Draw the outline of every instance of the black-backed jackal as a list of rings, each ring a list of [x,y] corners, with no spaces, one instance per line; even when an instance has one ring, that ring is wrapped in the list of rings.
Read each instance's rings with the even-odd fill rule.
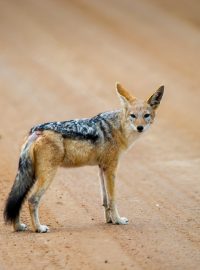
[[[121,153],[130,147],[137,138],[145,131],[146,131],[153,122],[156,110],[159,105],[163,95],[164,87],[162,86],[146,101],[139,100],[133,96],[119,84],[117,84],[117,91],[123,107],[119,110],[101,113],[93,118],[67,121],[61,122],[52,122],[39,125],[32,128],[26,141],[22,148],[19,161],[19,166],[15,181],[7,200],[4,212],[5,221],[13,224],[16,231],[22,231],[26,230],[26,225],[20,222],[20,212],[22,205],[30,190],[32,190],[28,200],[33,227],[36,232],[48,232],[49,228],[45,225],[40,224],[38,213],[38,208],[40,200],[52,181],[59,166],[68,167],[77,167],[87,165],[95,165],[99,166],[103,205],[105,208],[105,217],[107,223],[120,224],[128,224],[128,219],[119,215],[116,205],[115,194],[115,175]]]

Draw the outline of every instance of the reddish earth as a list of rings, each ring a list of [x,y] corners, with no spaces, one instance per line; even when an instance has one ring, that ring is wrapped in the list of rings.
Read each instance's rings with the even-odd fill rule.
[[[0,113],[1,117],[0,136],[0,269],[8,270],[27,269],[95,269],[194,270],[199,269],[200,261],[200,121],[199,113],[200,101],[199,51],[200,45],[200,5],[198,0],[185,1],[159,0],[142,1],[123,0],[98,1],[76,0],[71,1],[53,0],[36,1],[30,0],[9,0],[0,2]],[[123,157],[119,168],[117,180],[117,194],[120,213],[129,218],[130,222],[128,226],[114,226],[105,224],[100,198],[97,168],[89,167],[71,170],[60,170],[42,202],[40,211],[42,223],[50,225],[51,232],[47,234],[33,234],[26,203],[23,209],[23,221],[29,225],[30,230],[24,233],[14,233],[10,226],[5,226],[2,216],[4,203],[16,173],[20,146],[26,133],[32,125],[42,122],[92,116],[102,111],[117,108],[119,104],[114,87],[116,81],[120,81],[138,97],[146,98],[163,83],[166,87],[166,92],[155,123],[151,130]]]

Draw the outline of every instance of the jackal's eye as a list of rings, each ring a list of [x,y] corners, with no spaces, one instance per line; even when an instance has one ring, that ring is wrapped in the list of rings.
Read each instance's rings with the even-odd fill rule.
[[[136,115],[132,113],[131,115],[130,113],[130,117],[134,119],[136,118]]]
[[[144,118],[146,118],[150,117],[150,114],[146,113],[145,115],[144,113]]]

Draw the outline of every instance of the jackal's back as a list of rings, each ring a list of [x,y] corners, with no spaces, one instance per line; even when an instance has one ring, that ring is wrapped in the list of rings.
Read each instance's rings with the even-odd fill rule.
[[[58,122],[50,122],[38,125],[32,128],[30,132],[31,134],[35,131],[42,131],[49,130],[61,134],[63,138],[75,140],[84,140],[89,141],[94,144],[98,144],[112,139],[113,130],[118,129],[120,124],[119,117],[119,111],[113,111],[109,112],[105,112],[91,118],[82,119],[78,119],[66,121]]]

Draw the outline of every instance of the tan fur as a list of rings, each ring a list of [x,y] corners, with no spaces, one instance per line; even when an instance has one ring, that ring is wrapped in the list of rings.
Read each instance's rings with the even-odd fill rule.
[[[135,100],[137,99],[125,89],[121,84],[117,83],[116,86],[117,90],[119,94],[127,99],[127,101],[131,102],[130,103],[134,101]]]
[[[40,199],[51,183],[58,167],[77,167],[87,165],[98,165],[100,169],[100,175],[102,191],[103,203],[105,210],[105,215],[107,223],[122,224],[127,224],[129,220],[120,217],[115,204],[115,176],[119,160],[121,153],[129,147],[140,136],[136,129],[140,125],[144,126],[148,124],[144,118],[143,113],[147,113],[151,114],[152,118],[148,125],[152,123],[155,116],[154,108],[153,108],[146,102],[138,100],[119,84],[117,84],[117,90],[119,94],[125,101],[129,105],[124,105],[123,109],[120,113],[120,119],[121,123],[120,128],[113,133],[112,136],[114,143],[107,141],[103,144],[95,145],[86,140],[74,140],[62,137],[62,135],[53,131],[45,131],[38,133],[38,138],[33,144],[31,148],[30,154],[33,161],[37,180],[29,198],[29,207],[33,225],[35,231],[40,232],[44,232],[48,231],[48,227],[40,224],[38,213],[38,207]],[[132,114],[137,115],[137,119],[135,119],[133,125],[130,119]]]

